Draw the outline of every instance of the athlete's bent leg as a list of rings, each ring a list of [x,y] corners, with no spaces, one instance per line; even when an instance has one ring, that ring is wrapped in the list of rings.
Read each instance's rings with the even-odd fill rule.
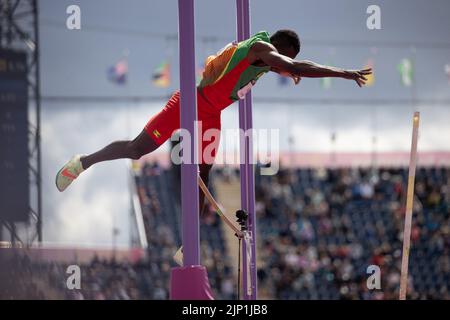
[[[204,182],[207,187],[208,187],[209,181],[209,174],[212,167],[212,164],[199,164],[200,177]],[[200,213],[202,216],[204,212],[206,207],[204,204],[204,194],[200,187],[199,188],[199,205]]]

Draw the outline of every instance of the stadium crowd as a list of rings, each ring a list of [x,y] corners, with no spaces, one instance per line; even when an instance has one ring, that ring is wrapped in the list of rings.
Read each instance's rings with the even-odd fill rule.
[[[407,169],[381,169],[377,170],[363,169],[311,169],[283,170],[275,176],[258,176],[256,186],[258,226],[258,234],[263,243],[259,252],[263,257],[259,272],[260,285],[269,288],[272,297],[278,299],[397,299],[399,287]],[[409,299],[450,299],[450,170],[442,168],[421,168],[417,171],[412,232],[411,238]],[[370,265],[377,265],[381,271],[381,289],[369,290],[366,283],[369,276],[366,269]]]
[[[259,287],[265,298],[282,299],[397,299],[399,287],[406,180],[408,170],[382,168],[377,170],[355,169],[284,169],[274,176],[256,176],[256,207],[260,263],[258,267]],[[179,171],[166,170],[152,164],[147,164],[134,176],[140,200],[149,247],[146,257],[136,262],[106,260],[95,257],[92,261],[80,265],[81,273],[81,290],[67,290],[67,263],[32,261],[27,255],[15,254],[2,258],[0,299],[93,299],[98,300],[169,299],[169,270],[175,266],[173,256],[181,242],[179,197],[177,201],[167,195],[179,195]],[[417,172],[411,241],[409,299],[450,299],[450,169],[438,168],[420,168]],[[207,267],[211,285],[217,299],[236,299],[236,285],[221,228],[221,222],[211,208],[207,207],[201,218],[201,245],[203,264]],[[370,291],[367,286],[368,265],[377,265],[381,271],[381,288]],[[238,179],[239,172],[229,168],[215,170],[211,179],[221,179],[226,182]]]

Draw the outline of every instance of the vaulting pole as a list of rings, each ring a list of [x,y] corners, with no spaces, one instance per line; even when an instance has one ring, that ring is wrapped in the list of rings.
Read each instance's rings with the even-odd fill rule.
[[[243,290],[243,298],[246,300],[255,300],[257,297],[257,281],[256,258],[256,237],[255,209],[254,174],[253,157],[252,134],[241,135],[240,144],[240,161],[241,197],[241,208],[248,212],[248,232],[249,238],[243,242],[242,259],[243,266],[242,270]],[[236,0],[237,14],[237,40],[241,41],[250,37],[250,7],[249,0]],[[244,100],[239,100],[239,123],[241,132],[250,132],[252,129],[252,97],[249,91]]]
[[[406,300],[408,278],[408,270],[410,247],[410,241],[412,221],[414,197],[414,191],[415,177],[417,158],[417,149],[419,126],[420,116],[420,112],[415,112],[413,118],[413,124],[411,148],[409,168],[409,173],[407,189],[406,209],[404,226],[402,259],[401,272],[400,285],[399,300]]]

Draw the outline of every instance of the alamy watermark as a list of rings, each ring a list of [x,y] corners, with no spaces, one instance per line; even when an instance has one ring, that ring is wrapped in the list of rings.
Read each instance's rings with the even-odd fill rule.
[[[203,133],[201,137],[197,137],[195,145],[189,131],[185,129],[180,129],[179,135],[173,135],[171,140],[175,142],[179,141],[172,149],[170,154],[172,163],[178,165],[182,163],[187,164],[224,164],[231,165],[249,163],[253,165],[260,164],[260,175],[275,175],[279,170],[280,164],[279,129],[250,129],[245,131],[242,129],[229,129],[223,130],[215,129],[201,130],[202,121],[196,121],[199,131]],[[239,148],[248,145],[248,149],[254,152],[250,155]],[[195,158],[192,151],[196,149],[200,151]],[[221,140],[222,147],[218,148]]]
[[[66,281],[66,285],[69,290],[80,289],[81,289],[81,271],[79,266],[77,265],[69,265],[66,270],[66,273],[70,275],[67,279]]]
[[[80,30],[81,28],[81,10],[79,6],[77,5],[71,5],[66,8],[66,13],[69,15],[66,20],[66,25],[67,29],[72,30]]]
[[[369,290],[379,289],[377,290],[381,289],[381,271],[379,266],[375,265],[369,265],[367,268],[366,273],[371,275],[367,278],[366,285]]]
[[[380,6],[376,5],[369,5],[367,8],[366,13],[369,14],[366,21],[366,25],[369,30],[380,30],[381,28],[381,10]]]

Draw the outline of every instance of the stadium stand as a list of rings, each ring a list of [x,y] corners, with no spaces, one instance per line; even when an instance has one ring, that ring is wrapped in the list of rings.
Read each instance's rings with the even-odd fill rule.
[[[357,168],[317,169],[282,169],[276,176],[256,176],[256,202],[259,249],[258,269],[259,287],[265,298],[282,299],[398,299],[405,189],[408,170],[401,168],[383,168],[376,170]],[[179,171],[172,169],[164,169],[156,164],[145,164],[135,175],[149,245],[146,257],[133,260],[108,258],[95,256],[89,260],[79,263],[82,274],[81,290],[67,290],[66,283],[68,262],[35,260],[20,250],[2,251],[1,280],[4,285],[0,293],[0,299],[168,299],[170,267],[175,266],[172,258],[180,244]],[[410,286],[409,299],[450,299],[450,168],[430,167],[417,170],[410,265]],[[201,218],[202,262],[207,267],[211,285],[217,299],[236,299],[236,283],[219,217],[208,206]],[[368,290],[366,285],[368,265],[378,265],[381,269],[381,290]],[[226,182],[238,180],[239,171],[228,168],[218,168],[213,172],[212,179],[220,179]]]
[[[275,176],[258,176],[256,185],[258,225],[258,233],[263,242],[260,251],[264,262],[259,271],[260,285],[270,287],[274,299],[398,299],[404,207],[407,170],[382,168],[378,170],[357,169],[309,169],[283,170]],[[408,296],[413,299],[449,299],[450,269],[450,170],[445,168],[420,168],[417,173],[412,236],[412,245],[410,265],[411,289]],[[381,290],[368,290],[366,284],[368,275],[365,268],[370,265],[378,265],[381,269]]]

